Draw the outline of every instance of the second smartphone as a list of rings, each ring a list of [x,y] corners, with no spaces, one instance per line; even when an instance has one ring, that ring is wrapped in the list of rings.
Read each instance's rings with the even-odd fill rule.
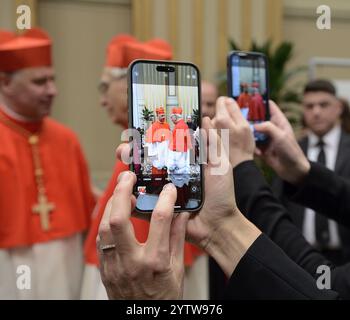
[[[266,57],[263,53],[253,52],[232,51],[228,54],[227,61],[227,77],[228,95],[236,100],[244,117],[249,123],[254,134],[254,137],[257,144],[264,144],[268,142],[268,138],[266,135],[256,132],[253,125],[270,119],[269,104],[268,66]]]
[[[188,211],[198,211],[201,207],[204,199],[203,190],[203,171],[199,159],[199,131],[201,127],[200,94],[200,76],[198,68],[192,64],[183,62],[140,60],[135,60],[128,69],[129,127],[135,129],[138,139],[134,139],[131,170],[135,172],[137,180],[134,190],[134,194],[136,198],[136,211],[142,213],[152,213],[164,185],[171,182],[177,187],[177,200],[174,208],[175,212]]]

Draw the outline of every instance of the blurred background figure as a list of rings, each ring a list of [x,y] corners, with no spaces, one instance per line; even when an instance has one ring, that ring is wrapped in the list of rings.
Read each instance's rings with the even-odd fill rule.
[[[334,86],[330,81],[320,79],[311,81],[305,86],[302,103],[304,124],[307,129],[307,136],[300,140],[300,145],[304,152],[311,161],[316,161],[335,171],[340,176],[350,179],[350,135],[343,130],[341,124],[341,117],[343,113],[344,104],[340,102],[336,95],[336,90]],[[350,230],[337,224],[333,221],[327,219],[310,209],[299,206],[285,200],[282,195],[282,198],[292,216],[293,220],[303,233],[305,237],[310,243],[321,251],[323,255],[336,264],[341,264],[350,260]],[[283,186],[280,181],[276,181],[274,187],[279,195],[283,194]]]
[[[0,193],[0,211],[1,215],[0,234],[0,299],[78,299],[80,290],[83,270],[83,234],[89,226],[92,212],[95,202],[91,187],[87,165],[79,142],[75,134],[71,130],[50,118],[52,103],[57,94],[55,82],[55,73],[52,61],[52,41],[46,32],[40,29],[31,29],[19,37],[13,33],[0,30]],[[23,287],[19,286],[19,276],[23,277]]]
[[[127,68],[134,55],[134,50],[139,55],[134,58],[151,57],[152,47],[140,43],[132,36],[126,34],[122,34],[112,38],[107,47],[105,65],[102,71],[99,87],[100,97],[100,104],[106,111],[113,124],[118,125],[125,129],[128,127],[127,75]],[[101,281],[98,267],[99,263],[97,255],[96,240],[99,225],[106,205],[114,190],[119,174],[124,171],[129,169],[127,165],[119,161],[116,161],[113,173],[107,186],[94,211],[93,221],[85,243],[85,260],[86,264],[81,297],[83,299],[107,299],[105,289]],[[134,228],[139,241],[144,242],[147,238],[148,230],[149,226],[148,222],[138,219],[132,218]],[[165,51],[162,56],[156,55],[154,57],[167,59],[171,56],[171,52]]]
[[[339,98],[339,100],[342,106],[342,110],[341,121],[343,131],[347,133],[350,133],[350,108],[349,101],[345,98]]]
[[[127,34],[122,34],[112,38],[107,47],[105,67],[103,69],[99,86],[101,106],[107,111],[112,123],[122,126],[125,130],[128,126],[127,73],[127,66],[135,59],[169,60],[172,56],[172,51],[170,45],[165,41],[158,39],[154,39],[144,43]],[[112,195],[116,185],[119,174],[124,171],[129,169],[129,166],[120,161],[116,161],[113,174],[103,195],[95,208],[92,225],[85,243],[85,260],[86,264],[82,291],[81,296],[82,299],[107,299],[106,292],[101,280],[98,267],[99,263],[97,254],[96,241],[99,225],[108,201]],[[135,218],[131,218],[137,239],[142,243],[146,241],[148,235],[149,223],[145,221]],[[197,257],[202,252],[196,247],[187,243],[185,245],[185,264],[190,270]],[[201,294],[193,285],[191,277],[187,276],[186,281],[192,290],[185,296],[188,298],[198,298]]]

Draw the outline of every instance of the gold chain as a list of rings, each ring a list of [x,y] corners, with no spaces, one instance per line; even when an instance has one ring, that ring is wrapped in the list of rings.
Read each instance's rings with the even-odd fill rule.
[[[42,226],[45,231],[49,230],[49,226],[48,219],[47,213],[54,209],[54,205],[47,202],[46,191],[43,178],[44,174],[43,169],[41,163],[39,147],[39,131],[32,133],[11,121],[3,116],[0,111],[0,121],[4,124],[26,137],[31,148],[34,167],[34,174],[36,182],[37,188],[38,204],[34,206],[32,210],[37,213],[41,214],[41,218]],[[40,205],[42,206],[40,209]],[[43,210],[43,212],[39,211]]]

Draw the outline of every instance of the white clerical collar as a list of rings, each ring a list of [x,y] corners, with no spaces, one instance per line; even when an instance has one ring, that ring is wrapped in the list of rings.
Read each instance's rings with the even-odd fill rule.
[[[337,124],[326,134],[322,137],[322,140],[326,146],[333,146],[338,145],[340,139],[341,131],[341,125]],[[319,142],[320,138],[312,132],[310,131],[308,135],[309,142],[309,146],[312,147],[316,147]]]

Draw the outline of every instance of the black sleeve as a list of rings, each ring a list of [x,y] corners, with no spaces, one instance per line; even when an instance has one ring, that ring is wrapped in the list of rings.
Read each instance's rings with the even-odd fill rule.
[[[298,187],[293,186],[287,183],[284,183],[284,189],[285,193],[291,200],[310,208],[325,215],[329,218],[332,219],[345,226],[350,227],[350,184],[348,180],[344,179],[325,167],[317,163],[310,162],[311,168],[309,173]]]
[[[337,299],[339,295],[335,292],[330,290],[321,290],[317,288],[315,280],[301,268],[287,257],[285,253],[272,242],[269,238],[262,234],[257,239],[242,258],[238,264],[229,281],[225,294],[225,299],[324,299]]]
[[[274,242],[294,261],[310,274],[314,276],[319,265],[330,265],[330,262],[325,259],[319,252],[309,245],[297,227],[292,223],[291,219],[284,206],[276,199],[267,183],[259,170],[253,161],[247,161],[240,164],[234,168],[234,174],[235,192],[237,204],[241,212]]]
[[[307,242],[297,227],[293,224],[289,215],[284,207],[273,195],[270,187],[253,161],[247,161],[240,164],[234,168],[235,192],[237,204],[241,212],[262,231],[275,243],[296,263],[316,279],[320,276],[316,273],[317,269],[320,265],[328,265],[331,269],[331,288],[339,293],[342,298],[350,299],[350,264],[347,264],[342,267],[335,267],[323,256]]]

